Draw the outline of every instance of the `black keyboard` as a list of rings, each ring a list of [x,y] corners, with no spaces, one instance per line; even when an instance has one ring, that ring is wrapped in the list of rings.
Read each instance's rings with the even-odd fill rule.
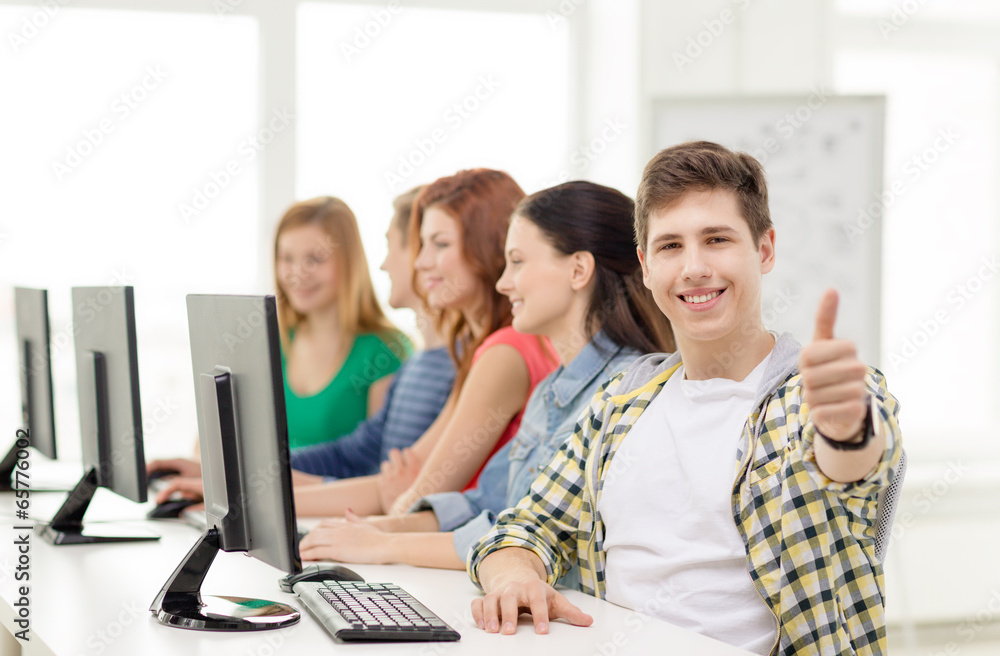
[[[298,582],[293,589],[311,614],[336,638],[346,641],[458,641],[461,635],[397,585],[348,581]]]

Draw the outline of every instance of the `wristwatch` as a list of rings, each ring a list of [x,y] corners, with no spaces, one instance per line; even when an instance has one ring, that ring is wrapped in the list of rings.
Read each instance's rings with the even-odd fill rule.
[[[872,414],[872,405],[869,399],[867,411],[863,424],[862,438],[859,442],[852,441],[857,438],[854,438],[850,441],[840,441],[831,439],[824,435],[817,429],[817,434],[832,448],[836,450],[847,451],[851,451],[864,449],[869,443],[874,436],[874,430]]]

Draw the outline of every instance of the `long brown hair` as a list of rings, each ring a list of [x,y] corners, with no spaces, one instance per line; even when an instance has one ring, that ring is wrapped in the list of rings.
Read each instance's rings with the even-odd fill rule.
[[[643,353],[672,352],[675,348],[672,331],[669,322],[656,305],[651,293],[643,284],[641,269],[630,230],[634,208],[632,199],[615,189],[585,181],[573,181],[542,190],[524,199],[514,213],[537,226],[555,249],[565,255],[581,252],[591,252],[595,261],[595,286],[585,318],[586,339],[590,340],[599,329],[616,344],[631,347]]]
[[[525,193],[507,173],[490,169],[479,168],[462,171],[437,180],[424,188],[418,195],[414,203],[409,239],[411,254],[415,258],[421,247],[420,230],[426,210],[431,206],[444,211],[459,224],[462,258],[474,273],[478,284],[477,294],[482,301],[482,316],[479,322],[484,328],[483,334],[474,335],[464,316],[457,310],[441,310],[429,308],[447,342],[450,354],[456,365],[455,390],[460,389],[470,369],[474,353],[486,336],[511,323],[511,304],[505,296],[496,291],[495,286],[505,266],[503,251],[507,231],[513,211]],[[425,292],[414,283],[414,287],[426,303]]]
[[[286,212],[279,222],[276,230],[274,243],[275,283],[279,324],[283,343],[287,345],[289,333],[307,318],[291,307],[277,274],[279,239],[284,231],[308,225],[318,226],[325,234],[325,240],[316,246],[334,256],[337,268],[338,293],[337,297],[338,317],[342,333],[352,337],[365,333],[375,333],[383,339],[393,352],[403,356],[406,352],[404,336],[386,317],[375,295],[355,215],[343,201],[337,198],[326,196],[295,203]]]

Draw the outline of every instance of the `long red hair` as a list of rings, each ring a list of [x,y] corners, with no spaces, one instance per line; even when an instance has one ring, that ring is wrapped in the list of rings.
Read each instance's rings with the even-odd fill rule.
[[[505,172],[482,168],[464,170],[437,180],[423,189],[415,199],[409,229],[409,244],[414,260],[421,247],[420,230],[426,210],[432,206],[445,212],[459,223],[463,259],[474,273],[478,284],[477,294],[482,300],[482,315],[477,322],[485,328],[483,334],[475,335],[462,313],[457,310],[440,310],[429,308],[447,342],[450,354],[456,365],[455,390],[460,389],[470,369],[474,352],[487,336],[511,323],[511,305],[507,297],[497,292],[495,286],[505,267],[503,250],[512,213],[525,194],[516,182]],[[414,287],[426,302],[424,292],[415,283]]]

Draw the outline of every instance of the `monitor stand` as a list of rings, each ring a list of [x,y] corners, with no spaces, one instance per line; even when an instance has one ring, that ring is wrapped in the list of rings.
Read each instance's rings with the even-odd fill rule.
[[[301,614],[292,607],[285,604],[263,600],[229,596],[201,596],[200,589],[206,575],[220,548],[220,537],[217,529],[213,526],[200,538],[174,572],[151,605],[150,610],[161,623],[171,626],[193,630],[216,631],[250,631],[280,628],[297,623]]]
[[[15,443],[0,461],[0,492],[14,492],[20,489],[28,490],[28,480],[22,477],[23,482],[19,484],[16,471],[22,471],[26,473],[31,470],[22,470],[18,467],[19,453],[27,449]],[[39,486],[34,484],[37,479],[37,472],[31,472],[31,492],[67,492],[70,486],[59,483],[55,485],[43,484]]]
[[[23,449],[15,442],[7,453],[0,462],[0,492],[10,492],[19,489],[27,489],[17,485],[14,479],[15,473],[19,459],[17,454]],[[19,442],[20,440],[20,431],[18,431]]]
[[[98,487],[96,468],[91,468],[73,489],[50,523],[41,528],[41,536],[53,545],[145,541],[160,540],[160,535],[138,532],[134,529],[125,529],[108,524],[92,524],[86,527],[83,523],[83,518]]]

